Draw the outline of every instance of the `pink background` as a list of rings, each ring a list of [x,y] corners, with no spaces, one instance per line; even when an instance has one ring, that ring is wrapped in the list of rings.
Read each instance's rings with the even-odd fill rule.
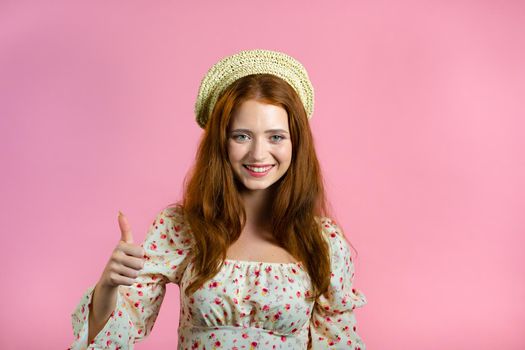
[[[0,306],[0,345],[1,349],[66,348],[72,341],[70,315],[87,286],[96,283],[119,237],[116,212],[120,209],[129,217],[137,240],[141,242],[152,219],[163,206],[180,198],[182,181],[192,162],[201,130],[194,121],[193,107],[200,80],[216,60],[243,49],[262,48],[285,51],[300,60],[308,70],[316,92],[314,117],[311,122],[336,218],[357,250],[355,286],[366,294],[369,304],[356,312],[359,332],[370,350],[495,349],[525,349],[525,164],[523,135],[525,131],[525,2],[519,1],[413,1],[275,1],[183,2],[167,1],[87,2],[53,1],[49,2],[7,1],[0,2],[0,115],[2,274]],[[171,284],[153,332],[137,349],[176,349],[178,318],[178,289]]]

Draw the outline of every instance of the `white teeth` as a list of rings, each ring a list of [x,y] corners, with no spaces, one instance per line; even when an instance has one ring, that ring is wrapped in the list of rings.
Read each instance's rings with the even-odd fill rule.
[[[272,166],[266,167],[256,167],[246,166],[248,169],[254,172],[261,173],[268,171]]]

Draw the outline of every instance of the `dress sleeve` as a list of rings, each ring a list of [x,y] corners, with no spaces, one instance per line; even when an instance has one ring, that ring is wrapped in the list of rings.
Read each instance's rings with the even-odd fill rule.
[[[159,312],[166,290],[166,283],[179,283],[189,259],[190,241],[183,218],[182,211],[179,207],[165,209],[157,215],[150,227],[144,241],[141,245],[144,249],[146,260],[144,266],[134,284],[130,286],[122,285],[118,287],[116,306],[104,327],[97,335],[89,345],[87,344],[89,320],[89,307],[95,285],[91,286],[86,290],[71,317],[74,336],[74,340],[69,349],[133,349],[133,344],[149,335]]]
[[[327,296],[321,295],[314,306],[309,328],[310,332],[310,340],[308,349],[327,349],[366,350],[365,344],[357,333],[354,309],[367,303],[365,295],[353,287],[354,267],[349,246],[341,229],[328,217],[321,220],[323,227],[323,232],[328,239],[331,253],[331,278]]]

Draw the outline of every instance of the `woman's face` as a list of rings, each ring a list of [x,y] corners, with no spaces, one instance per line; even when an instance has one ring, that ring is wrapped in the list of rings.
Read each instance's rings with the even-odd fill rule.
[[[292,145],[289,132],[287,111],[282,107],[251,100],[246,100],[232,117],[228,134],[228,156],[235,175],[245,188],[250,191],[265,190],[280,179],[286,172],[290,165],[292,156]]]

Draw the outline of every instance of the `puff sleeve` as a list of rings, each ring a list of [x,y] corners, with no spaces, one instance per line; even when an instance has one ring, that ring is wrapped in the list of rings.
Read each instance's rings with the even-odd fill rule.
[[[356,330],[356,320],[354,312],[354,308],[361,307],[367,303],[365,295],[353,287],[354,268],[348,244],[341,229],[330,218],[323,218],[321,222],[323,226],[323,232],[328,239],[331,253],[331,275],[330,284],[327,296],[322,295],[314,305],[309,327],[310,335],[309,349],[341,349],[366,350],[365,345]]]
[[[89,320],[89,306],[91,302],[94,286],[89,287],[84,293],[80,301],[71,316],[73,331],[75,338],[69,349],[132,349],[134,343],[143,339],[150,334],[157,317],[166,291],[166,283],[179,283],[189,259],[190,241],[183,219],[182,210],[178,207],[171,207],[160,212],[153,221],[141,246],[145,249],[146,260],[144,266],[134,284],[130,286],[119,285],[117,296],[116,307],[104,327],[97,335],[89,345],[87,344]]]

